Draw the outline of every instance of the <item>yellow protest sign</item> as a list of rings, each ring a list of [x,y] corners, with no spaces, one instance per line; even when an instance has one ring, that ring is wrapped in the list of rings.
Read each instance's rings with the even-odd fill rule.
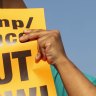
[[[25,43],[21,43],[19,42],[19,38],[22,34],[23,30],[28,28],[33,29],[46,29],[45,23],[44,10],[43,8],[36,8],[34,9],[0,9],[0,96],[56,96],[56,93],[54,84],[50,68],[50,65],[46,63],[48,62],[40,61],[37,65],[35,62],[35,57],[37,53],[37,42],[35,41]]]

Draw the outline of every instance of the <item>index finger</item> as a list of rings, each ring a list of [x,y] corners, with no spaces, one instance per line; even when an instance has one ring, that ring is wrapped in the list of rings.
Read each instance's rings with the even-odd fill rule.
[[[41,31],[37,32],[39,31],[33,32],[32,31],[28,34],[24,34],[26,35],[21,36],[19,40],[20,40],[20,42],[24,43],[24,42],[36,40],[41,37],[50,33],[47,31]]]

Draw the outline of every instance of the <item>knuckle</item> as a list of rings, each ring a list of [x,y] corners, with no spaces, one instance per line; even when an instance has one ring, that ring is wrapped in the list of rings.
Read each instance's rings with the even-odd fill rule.
[[[54,37],[57,38],[60,36],[60,31],[58,30],[54,30]]]
[[[37,40],[39,44],[42,42],[42,39],[40,38]]]
[[[54,30],[55,33],[59,35],[60,33],[60,31],[58,30]]]

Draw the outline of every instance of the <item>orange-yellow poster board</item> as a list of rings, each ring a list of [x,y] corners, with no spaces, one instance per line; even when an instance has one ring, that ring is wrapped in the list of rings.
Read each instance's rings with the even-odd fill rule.
[[[33,41],[25,43],[21,43],[19,42],[19,38],[21,35],[24,29],[29,29],[27,28],[34,29],[46,29],[45,24],[44,9],[42,8],[34,8],[32,9],[0,9],[0,96],[57,96],[56,93],[54,84],[50,68],[50,65],[46,63],[48,62],[40,61],[37,65],[35,62],[35,57],[37,53],[37,48],[36,41]]]

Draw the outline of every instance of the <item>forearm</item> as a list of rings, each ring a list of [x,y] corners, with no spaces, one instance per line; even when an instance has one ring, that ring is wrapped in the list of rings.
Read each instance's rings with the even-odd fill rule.
[[[59,72],[65,87],[68,93],[68,96],[96,96],[96,89],[94,85],[88,80],[87,79],[80,71],[71,61],[62,57],[63,58],[59,58],[61,59],[57,61],[56,65],[55,65],[58,71]]]
[[[3,8],[26,8],[26,6],[23,1],[24,0],[1,0],[0,3],[0,7]]]

